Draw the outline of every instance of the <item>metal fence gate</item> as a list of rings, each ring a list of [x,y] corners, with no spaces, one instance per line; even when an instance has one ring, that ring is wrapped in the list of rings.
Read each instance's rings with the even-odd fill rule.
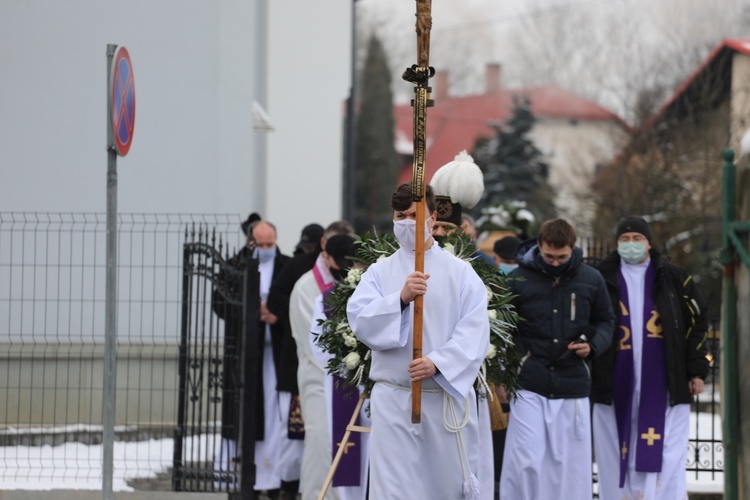
[[[174,491],[228,491],[240,498],[251,498],[255,477],[253,458],[255,437],[256,372],[253,368],[258,366],[259,307],[260,303],[258,261],[250,258],[251,252],[245,248],[231,258],[227,252],[222,257],[222,241],[202,227],[186,236],[183,251],[183,269],[181,323],[178,371],[179,375],[177,419],[174,436],[173,487]],[[241,461],[241,457],[252,457],[247,461]]]

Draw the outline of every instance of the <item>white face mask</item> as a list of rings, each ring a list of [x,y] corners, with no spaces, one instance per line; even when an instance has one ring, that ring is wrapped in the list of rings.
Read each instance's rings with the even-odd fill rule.
[[[394,234],[399,242],[401,247],[402,248],[408,251],[415,251],[416,243],[416,222],[412,219],[405,219],[400,221],[394,221]],[[424,225],[425,225],[424,238],[425,243],[429,239],[430,233],[427,222],[430,220],[426,219]]]

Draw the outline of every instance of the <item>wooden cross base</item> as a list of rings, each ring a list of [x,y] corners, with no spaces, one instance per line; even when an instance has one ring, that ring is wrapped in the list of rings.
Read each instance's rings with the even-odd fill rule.
[[[359,398],[358,402],[339,446],[319,495],[317,500],[323,500],[332,482],[335,473],[342,457],[347,447],[348,440],[352,432],[369,433],[371,428],[360,426],[355,424],[358,415],[364,402],[368,396],[366,393],[362,393]]]

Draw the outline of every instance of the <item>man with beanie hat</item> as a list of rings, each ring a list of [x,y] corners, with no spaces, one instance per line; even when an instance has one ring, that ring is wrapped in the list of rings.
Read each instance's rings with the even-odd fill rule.
[[[516,253],[522,242],[518,237],[511,235],[507,235],[495,241],[493,247],[495,265],[497,266],[500,273],[506,276],[518,266]]]
[[[595,451],[598,467],[599,495],[602,500],[627,498],[670,499],[687,497],[684,465],[687,459],[690,404],[692,397],[703,392],[703,380],[708,373],[705,342],[707,327],[706,306],[690,275],[661,256],[652,246],[652,235],[648,224],[642,217],[628,216],[619,221],[616,227],[617,248],[597,266],[605,279],[612,304],[617,316],[612,344],[593,364],[593,427]]]

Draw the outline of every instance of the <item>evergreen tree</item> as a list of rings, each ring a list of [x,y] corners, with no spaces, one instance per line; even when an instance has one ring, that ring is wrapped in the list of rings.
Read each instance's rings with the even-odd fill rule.
[[[514,97],[514,104],[511,117],[504,124],[492,124],[496,135],[489,139],[480,140],[475,147],[473,155],[477,164],[482,170],[485,176],[485,190],[482,199],[476,208],[477,212],[489,207],[511,202],[525,202],[527,208],[536,216],[537,220],[544,220],[555,216],[554,194],[548,183],[549,168],[542,153],[527,136],[536,121],[531,109],[530,100]]]
[[[390,197],[397,183],[401,162],[394,145],[394,136],[395,124],[393,114],[393,100],[390,86],[391,76],[385,52],[379,39],[374,34],[369,41],[366,60],[360,80],[361,84],[361,98],[356,129],[356,150],[354,226],[358,234],[372,232],[373,226],[379,231],[385,231],[390,229],[392,217],[390,210]]]

